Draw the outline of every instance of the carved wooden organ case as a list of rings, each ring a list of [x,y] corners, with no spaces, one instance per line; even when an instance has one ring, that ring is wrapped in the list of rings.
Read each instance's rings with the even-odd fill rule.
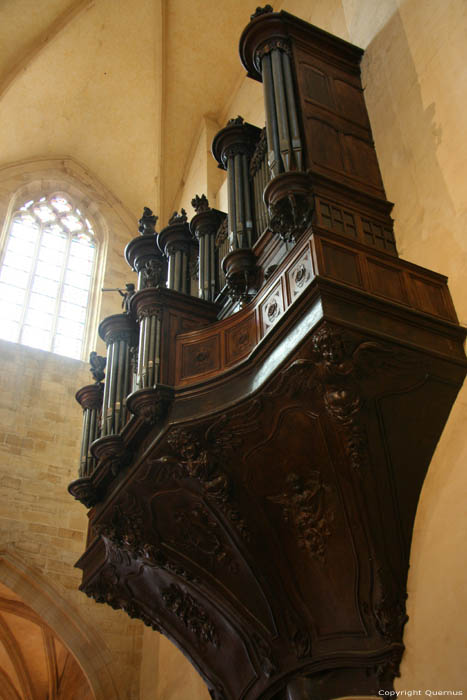
[[[83,571],[82,590],[97,601],[121,609],[167,635],[198,669],[216,700],[329,698],[391,689],[402,655],[409,548],[417,501],[430,460],[466,371],[462,329],[458,324],[445,277],[398,258],[389,204],[384,193],[360,81],[361,50],[284,12],[274,13],[267,7],[255,12],[240,39],[240,56],[249,76],[264,85],[266,127],[262,129],[235,118],[214,138],[213,155],[228,173],[229,213],[211,208],[205,196],[194,197],[195,217],[176,213],[158,234],[153,213],[146,209],[140,223],[140,234],[126,247],[126,259],[138,275],[137,290],[126,293],[125,312],[103,319],[99,331],[107,346],[106,382],[101,359],[92,357],[95,382],[77,392],[84,414],[80,477],[70,485],[70,492],[90,509],[88,546],[77,564]]]

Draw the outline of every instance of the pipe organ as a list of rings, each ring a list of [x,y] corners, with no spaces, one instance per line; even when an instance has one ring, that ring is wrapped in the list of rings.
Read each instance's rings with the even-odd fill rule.
[[[77,564],[83,571],[82,590],[97,601],[123,610],[171,638],[198,669],[216,700],[298,700],[372,694],[392,689],[402,656],[407,574],[412,529],[420,490],[438,439],[466,372],[464,329],[459,326],[445,277],[398,258],[389,203],[384,192],[360,80],[361,50],[288,14],[265,7],[254,12],[240,39],[240,57],[248,76],[263,85],[266,125],[253,125],[234,117],[214,138],[213,155],[228,177],[228,212],[213,209],[205,195],[193,193],[194,217],[176,212],[158,233],[156,217],[145,208],[137,234],[124,251],[127,262],[138,275],[137,289],[128,289],[124,312],[102,320],[99,331],[107,346],[106,372],[93,372],[96,382],[79,390],[76,397],[83,410],[83,437],[78,477],[68,491],[90,509],[88,546]]]

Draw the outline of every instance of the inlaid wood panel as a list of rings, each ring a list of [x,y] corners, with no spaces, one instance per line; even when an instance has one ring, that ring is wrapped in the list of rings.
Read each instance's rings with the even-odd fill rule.
[[[181,377],[182,381],[185,377],[190,377],[220,369],[220,339],[218,335],[214,335],[198,342],[188,343],[182,346]]]
[[[225,364],[228,365],[239,360],[248,355],[255,346],[257,341],[255,315],[253,312],[246,320],[236,326],[225,331]]]

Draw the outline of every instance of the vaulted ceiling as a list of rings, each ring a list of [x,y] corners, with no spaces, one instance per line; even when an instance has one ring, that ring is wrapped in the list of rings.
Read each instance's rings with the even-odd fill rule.
[[[93,694],[85,677],[75,659],[43,620],[12,591],[0,583],[0,695],[3,700],[92,700]]]
[[[208,116],[223,125],[227,105],[244,71],[239,62],[237,47],[240,34],[256,4],[251,0],[229,0],[219,3],[214,0],[134,0],[130,3],[117,0],[0,0],[0,165],[36,157],[70,155],[87,167],[115,194],[136,218],[147,203],[165,217],[176,204],[175,199],[187,161],[203,117]]]

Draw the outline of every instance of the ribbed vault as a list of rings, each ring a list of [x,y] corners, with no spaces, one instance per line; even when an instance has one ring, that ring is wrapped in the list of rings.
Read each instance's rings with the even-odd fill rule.
[[[73,656],[38,614],[27,605],[10,589],[0,583],[0,675],[2,698],[9,700],[92,700],[94,696],[84,674]]]

